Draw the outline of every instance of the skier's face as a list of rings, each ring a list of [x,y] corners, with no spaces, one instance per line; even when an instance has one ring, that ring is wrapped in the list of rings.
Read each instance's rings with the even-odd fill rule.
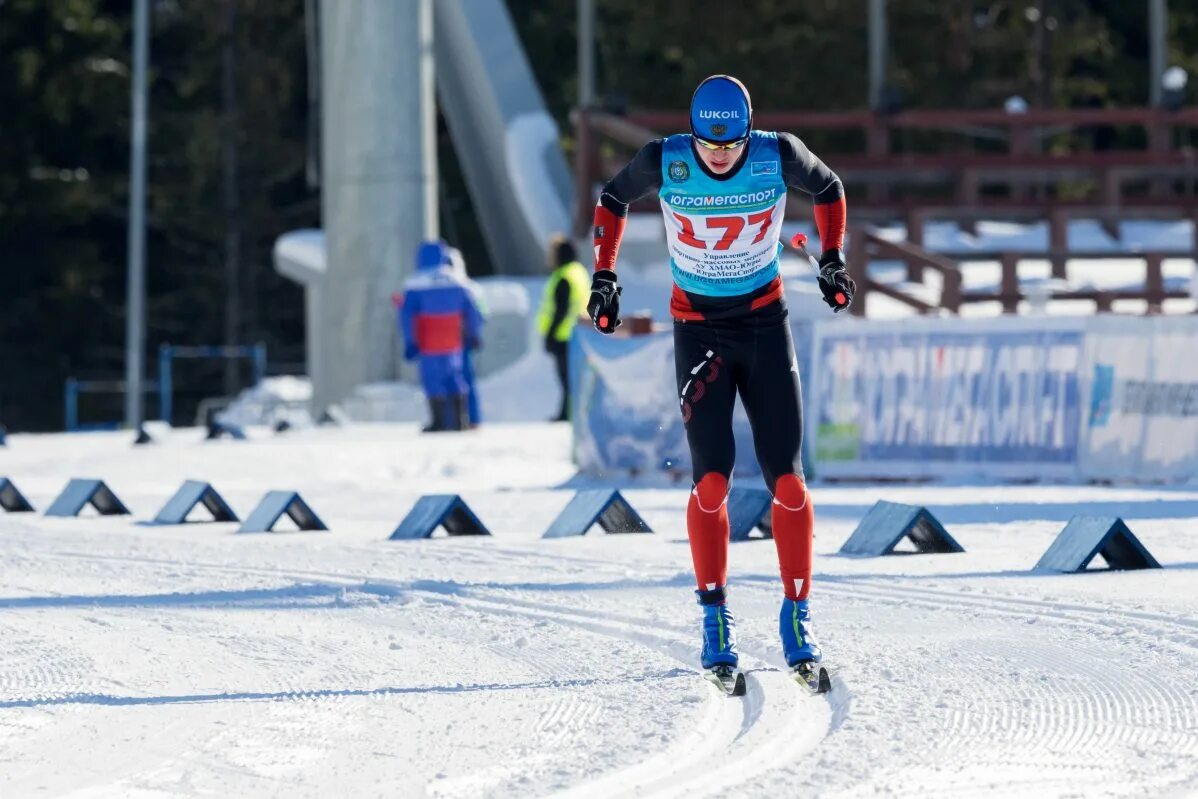
[[[731,170],[741,156],[744,149],[745,139],[725,145],[712,145],[696,137],[694,148],[706,167],[714,174],[723,174]]]

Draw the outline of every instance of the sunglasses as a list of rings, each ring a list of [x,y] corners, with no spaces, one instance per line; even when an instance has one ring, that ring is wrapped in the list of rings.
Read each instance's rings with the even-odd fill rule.
[[[708,141],[698,137],[694,137],[695,142],[700,146],[709,151],[734,150],[738,149],[746,143],[747,137],[726,143],[717,143]]]

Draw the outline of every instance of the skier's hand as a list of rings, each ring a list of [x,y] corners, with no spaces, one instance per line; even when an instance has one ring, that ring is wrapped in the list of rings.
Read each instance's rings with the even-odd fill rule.
[[[603,334],[612,334],[622,323],[619,317],[619,299],[623,289],[618,286],[615,272],[607,269],[601,269],[594,272],[590,297],[587,306],[587,311],[596,329]]]
[[[824,252],[819,261],[819,285],[825,302],[836,312],[846,309],[850,306],[854,296],[856,287],[855,283],[848,275],[841,250],[837,249],[832,249]]]

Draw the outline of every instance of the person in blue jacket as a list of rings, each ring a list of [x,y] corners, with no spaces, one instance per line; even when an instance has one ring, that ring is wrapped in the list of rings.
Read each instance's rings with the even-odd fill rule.
[[[419,360],[422,384],[430,406],[431,422],[426,431],[462,430],[468,426],[467,386],[465,374],[465,353],[480,347],[483,319],[472,293],[462,278],[453,272],[448,245],[441,240],[422,243],[417,254],[417,272],[407,282],[399,311],[400,328],[405,342],[405,360]]]

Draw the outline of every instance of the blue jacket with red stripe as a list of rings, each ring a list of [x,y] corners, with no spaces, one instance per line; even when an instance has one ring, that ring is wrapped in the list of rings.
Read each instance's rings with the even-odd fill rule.
[[[407,357],[461,354],[465,349],[477,349],[480,344],[483,318],[467,284],[447,266],[421,270],[407,282],[400,312],[400,328],[405,340]]]

